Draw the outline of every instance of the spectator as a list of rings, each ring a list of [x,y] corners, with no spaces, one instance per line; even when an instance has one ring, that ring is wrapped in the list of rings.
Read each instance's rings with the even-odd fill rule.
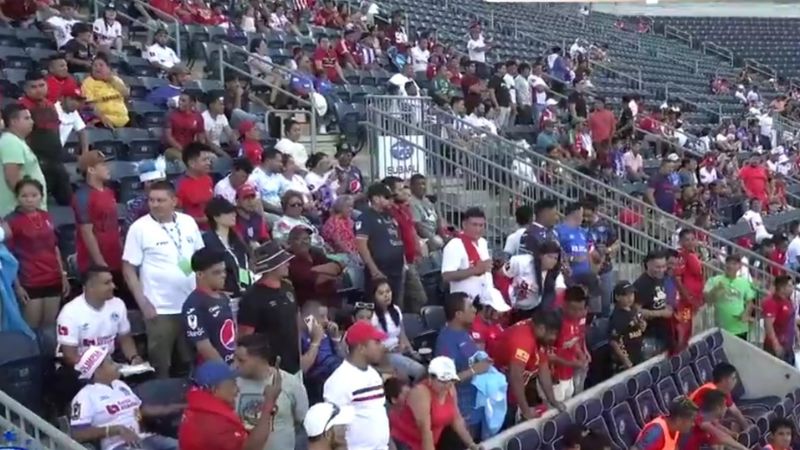
[[[797,271],[800,266],[800,222],[794,221],[789,225],[790,234],[789,237],[790,241],[786,253],[786,266],[791,270]]]
[[[514,322],[529,318],[535,309],[540,306],[544,309],[553,309],[560,304],[566,287],[564,277],[558,264],[561,251],[559,244],[555,241],[545,241],[539,244],[536,256],[524,251],[511,258],[504,268],[504,275],[512,279],[507,293],[513,308],[512,318]]]
[[[180,97],[184,90],[185,85],[191,78],[191,71],[183,63],[179,63],[172,66],[167,72],[167,79],[168,83],[157,87],[148,94],[145,99],[148,102],[163,108],[180,108]]]
[[[271,412],[273,416],[272,429],[265,449],[272,450],[295,449],[295,436],[300,431],[295,429],[303,420],[309,408],[309,400],[301,381],[289,373],[278,368],[279,358],[275,358],[264,336],[254,334],[242,337],[239,341],[236,352],[236,358],[238,394],[236,400],[236,410],[246,429],[251,431],[257,425],[265,400],[263,390],[280,382],[280,391],[276,397],[274,408]]]
[[[418,38],[415,46],[410,49],[410,63],[415,74],[426,71],[430,57],[430,52],[428,49],[428,41],[426,37],[423,36]]]
[[[240,76],[237,71],[229,71],[225,73],[225,91],[223,96],[226,116],[229,120],[231,127],[238,130],[241,123],[255,120],[254,116],[247,112],[250,108],[250,93],[245,84],[241,81]],[[242,133],[240,132],[240,138]]]
[[[239,124],[238,131],[240,139],[240,146],[238,152],[238,157],[245,157],[256,167],[263,162],[264,149],[260,142],[261,136],[261,131],[253,121],[244,121]]]
[[[598,213],[599,201],[596,197],[592,198],[586,198],[583,204],[584,217],[583,226],[587,228],[590,242],[594,249],[596,254],[602,258],[598,274],[602,308],[601,314],[606,317],[610,314],[613,301],[612,291],[617,278],[614,270],[613,259],[620,249],[621,245],[617,231],[612,223],[600,217]]]
[[[62,98],[63,93],[73,92],[80,89],[74,77],[69,74],[67,63],[63,54],[56,54],[49,59],[46,79],[47,87],[47,94],[46,98],[53,104]]]
[[[269,232],[266,225],[262,208],[255,187],[249,183],[244,183],[236,190],[236,200],[237,210],[236,229],[238,234],[251,249],[256,248],[270,239]]]
[[[270,15],[268,25],[272,30],[285,32],[292,31],[296,31],[295,27],[286,14],[285,10],[286,8],[284,4],[280,3],[276,3],[273,8],[273,12]]]
[[[268,55],[268,50],[269,48],[266,40],[262,38],[255,38],[250,43],[249,49],[250,55],[248,58],[247,63],[251,75],[258,78],[273,80],[273,71],[273,61]]]
[[[585,81],[576,83],[572,93],[568,96],[567,103],[570,114],[570,118],[573,123],[579,119],[585,119],[589,118],[586,94],[588,82]]]
[[[392,436],[397,446],[402,449],[431,448],[436,446],[446,426],[452,428],[469,450],[477,450],[481,448],[473,439],[463,418],[457,408],[457,397],[454,383],[460,380],[453,360],[444,356],[433,358],[429,366],[429,378],[416,385],[408,394],[407,403],[393,412],[390,417]]]
[[[70,73],[76,73],[85,72],[92,67],[92,61],[98,55],[96,47],[93,41],[92,30],[92,26],[86,23],[79,22],[72,25],[70,33],[73,39],[70,39],[59,48],[64,52]]]
[[[716,159],[712,156],[706,156],[702,161],[701,165],[699,169],[699,180],[700,184],[704,186],[709,185],[718,181],[719,177],[716,168]]]
[[[353,407],[347,407],[341,408],[333,404],[325,402],[320,402],[312,406],[308,411],[303,422],[305,432],[309,439],[308,450],[334,450],[339,448],[343,448],[346,444],[346,434],[349,427],[355,419],[355,412]],[[783,448],[776,448],[776,450],[786,450]]]
[[[331,170],[332,166],[330,158],[322,152],[318,152],[311,155],[306,162],[306,167],[308,170],[305,175],[305,182],[314,197],[322,201],[323,209],[325,204],[334,200],[336,195],[335,190],[330,189],[334,182],[334,177],[338,173]]]
[[[357,152],[348,144],[338,146],[335,156],[337,164],[335,166],[339,178],[341,179],[338,191],[344,186],[342,194],[346,194],[355,196],[354,200],[363,198],[364,179],[361,171],[356,165],[352,164],[353,158]],[[309,171],[320,171],[328,168],[329,161],[327,158],[319,161],[324,164],[313,165]]]
[[[531,85],[529,81],[530,73],[530,66],[526,63],[519,64],[519,72],[514,81],[514,90],[516,94],[517,114],[517,124],[522,125],[529,125],[533,124],[533,95]]]
[[[750,324],[754,319],[756,293],[750,281],[739,274],[742,267],[741,257],[733,255],[727,255],[725,262],[725,269],[724,273],[713,277],[707,280],[704,289],[706,300],[712,302],[715,306],[716,324],[721,328],[747,341]]]
[[[409,62],[401,68],[400,72],[396,73],[390,77],[388,81],[389,85],[389,88],[395,87],[399,90],[396,95],[405,97],[412,96],[417,96],[420,90],[414,79],[415,74],[413,70],[413,67]],[[407,88],[410,82],[414,87],[414,93],[410,92]],[[411,104],[412,108],[417,105]]]
[[[7,225],[6,244],[16,258],[20,265],[14,285],[18,299],[23,306],[23,316],[30,327],[34,329],[44,328],[53,329],[62,299],[67,297],[70,287],[62,261],[52,217],[42,209],[43,187],[38,181],[27,178],[19,182],[14,190],[19,206],[4,219]]]
[[[456,239],[452,239],[444,248],[442,258],[442,279],[449,284],[450,292],[464,292],[472,298],[482,294],[493,285],[491,271],[493,264],[487,242],[483,237],[485,231],[486,221],[484,212],[478,208],[469,208],[462,217],[462,231]]]
[[[332,248],[335,253],[345,253],[354,257],[358,258],[358,251],[354,229],[354,220],[352,219],[353,209],[353,200],[351,196],[344,195],[337,198],[333,204],[330,216],[326,221],[322,228],[322,235],[328,245]]]
[[[745,430],[750,424],[748,420],[736,405],[733,400],[732,395],[739,381],[738,373],[735,367],[729,363],[725,362],[721,362],[716,364],[712,370],[711,381],[700,386],[689,394],[689,399],[701,407],[705,405],[706,397],[710,392],[715,391],[722,392],[725,396],[725,405],[729,414],[734,420],[741,430]]]
[[[337,290],[341,281],[344,265],[327,257],[323,251],[312,246],[312,231],[307,227],[300,225],[294,227],[288,234],[287,242],[290,252],[295,256],[289,263],[289,278],[295,288],[298,303],[302,306],[307,301],[315,298],[327,304],[336,305],[337,301]]]
[[[769,428],[769,435],[768,442],[771,448],[775,450],[787,450],[791,448],[791,444],[793,437],[795,434],[795,425],[789,418],[775,418],[770,421]]]
[[[294,290],[287,279],[289,275],[289,263],[294,256],[281,248],[277,243],[271,241],[254,250],[253,272],[260,277],[242,296],[238,316],[239,331],[241,335],[260,333],[266,335],[266,341],[280,359],[282,368],[292,374],[296,374],[301,370],[299,345],[300,339],[297,320],[298,316],[298,306],[296,302]]]
[[[110,169],[105,161],[105,155],[96,149],[81,155],[78,162],[78,170],[85,176],[85,181],[74,194],[72,205],[77,224],[76,240],[77,254],[76,258],[78,270],[83,273],[90,265],[104,266],[110,269],[119,285],[123,286],[122,267],[122,238],[118,222],[117,201],[113,190],[105,185],[111,178]]]
[[[553,362],[553,392],[556,400],[563,402],[582,392],[589,365],[593,361],[586,345],[586,319],[588,298],[586,289],[582,286],[572,286],[565,291],[565,300],[562,307],[562,322],[559,334],[554,344],[553,353],[547,357]]]
[[[677,266],[674,273],[678,285],[678,289],[681,294],[681,299],[687,302],[692,307],[693,312],[697,312],[704,304],[703,287],[705,283],[701,257],[697,253],[698,242],[696,233],[690,229],[683,229],[678,233],[679,239],[679,257]]]
[[[533,317],[515,324],[505,330],[498,341],[492,356],[496,367],[507,375],[509,386],[509,407],[507,418],[512,422],[517,415],[527,419],[539,417],[543,411],[541,407],[532,405],[526,396],[527,385],[534,379],[540,384],[544,401],[564,412],[564,405],[555,398],[548,358],[543,349],[555,342],[561,327],[561,318],[557,312],[540,309],[533,313]]]
[[[222,143],[231,144],[237,141],[238,135],[230,126],[229,122],[224,113],[224,98],[219,96],[215,93],[209,93],[205,101],[207,108],[202,114],[205,133],[209,143],[217,154],[223,156],[225,153],[222,148]]]
[[[318,44],[313,54],[314,69],[317,74],[324,73],[331,82],[339,84],[345,83],[345,78],[337,57],[336,53],[331,46],[327,36],[320,36],[317,41]]]
[[[424,175],[419,174],[415,174],[411,176],[409,183],[411,196],[409,200],[413,217],[416,232],[421,239],[425,240],[429,251],[434,251],[443,247],[444,242],[440,234],[444,224],[433,204],[427,196],[427,180]]]
[[[155,32],[153,44],[146,48],[146,59],[153,66],[161,71],[166,72],[175,65],[182,62],[174,50],[168,46],[169,38],[169,32],[164,28],[160,28]]]
[[[189,348],[184,338],[181,312],[184,301],[195,287],[195,278],[192,273],[191,256],[204,245],[196,221],[189,216],[176,211],[177,200],[173,186],[169,182],[161,181],[152,184],[148,193],[150,213],[135,221],[128,230],[123,253],[123,273],[128,286],[145,319],[148,342],[148,355],[159,378],[169,377],[171,367],[180,370],[190,361]],[[173,349],[177,350],[177,360],[172,359]]]
[[[667,213],[671,214],[675,211],[676,201],[676,194],[677,188],[671,179],[675,172],[675,168],[680,159],[675,153],[662,160],[658,172],[650,177],[648,180],[645,197],[648,203],[659,208]]]
[[[384,349],[381,343],[386,337],[385,333],[378,330],[366,321],[358,321],[347,330],[345,338],[349,351],[346,359],[325,382],[323,394],[325,401],[332,403],[340,408],[355,407],[355,418],[346,436],[347,449],[385,449],[389,447],[390,433],[389,422],[385,406],[386,402],[381,375],[372,365],[378,364],[384,359]]]
[[[11,0],[2,0],[0,3],[0,21],[16,27],[27,28],[34,22],[37,12],[42,5],[32,0],[17,1]]]
[[[117,11],[112,3],[104,8],[102,17],[98,17],[93,24],[93,31],[96,43],[99,48],[104,51],[114,51],[121,52],[123,47],[122,30],[122,25],[117,19]]]
[[[148,450],[178,450],[178,442],[174,438],[145,432],[140,427],[140,420],[172,415],[183,410],[184,406],[179,404],[159,405],[143,405],[141,400],[120,377],[119,367],[111,358],[111,351],[100,346],[91,346],[83,354],[75,367],[80,379],[88,382],[78,393],[72,401],[71,406],[72,415],[70,420],[71,436],[79,442],[100,442],[101,448],[112,448],[122,450],[137,448]]]
[[[558,222],[558,216],[557,205],[555,201],[548,198],[537,201],[534,205],[534,219],[521,238],[521,245],[525,250],[534,255],[538,255],[538,248],[539,244],[545,241],[553,241],[558,242],[558,237],[555,231],[555,227]]]
[[[275,149],[284,154],[291,156],[299,167],[305,167],[309,156],[308,152],[303,144],[299,142],[301,137],[301,128],[299,123],[290,118],[284,121],[284,130],[285,136],[275,144]]]
[[[311,403],[322,401],[323,395],[323,385],[328,378],[339,366],[342,362],[345,354],[344,348],[340,345],[341,339],[341,333],[336,323],[329,320],[327,307],[317,301],[309,300],[303,305],[302,316],[306,326],[301,329],[301,365],[303,372],[303,380]]]
[[[521,239],[527,229],[533,221],[533,208],[528,205],[522,205],[517,208],[515,212],[515,219],[519,228],[507,236],[504,247],[504,252],[509,258],[517,255],[520,253]]]
[[[628,181],[635,183],[647,180],[647,176],[644,170],[644,161],[641,152],[641,144],[638,142],[632,142],[628,150],[623,155],[623,163]]]
[[[740,222],[746,223],[753,234],[756,243],[759,243],[766,239],[772,238],[773,236],[765,227],[761,213],[763,203],[759,200],[755,198],[747,199],[748,208],[740,219]]]
[[[612,352],[611,359],[611,366],[614,374],[631,368],[643,362],[642,344],[643,334],[647,327],[647,323],[639,307],[635,302],[636,287],[627,281],[621,281],[616,284],[613,293],[615,305],[609,321],[610,343]]]
[[[264,449],[272,433],[275,419],[274,413],[282,388],[282,376],[278,371],[273,382],[265,387],[260,411],[254,412],[254,416],[258,417],[254,427],[249,432],[236,413],[235,407],[239,390],[236,383],[237,373],[222,361],[207,361],[198,367],[193,375],[194,388],[187,393],[187,407],[178,431],[179,449],[184,450],[204,450],[210,448],[237,450],[259,450]]]
[[[385,184],[375,183],[368,188],[367,197],[370,204],[356,220],[355,225],[357,246],[359,254],[365,265],[364,275],[366,287],[372,285],[372,280],[383,278],[388,279],[392,292],[400,298],[403,294],[404,279],[405,253],[404,246],[397,223],[390,214],[393,194]]]
[[[643,344],[643,356],[647,359],[668,349],[671,334],[670,321],[673,315],[673,307],[667,303],[667,293],[664,282],[667,266],[666,255],[659,251],[653,250],[645,256],[643,263],[646,271],[640,275],[634,283],[636,304],[643,317],[647,322],[647,328],[645,332]]]
[[[182,307],[182,312],[187,340],[191,343],[195,356],[195,364],[199,365],[206,361],[223,361],[229,364],[233,363],[236,339],[236,329],[229,298],[225,292],[225,253],[214,248],[204,247],[193,254],[191,260],[197,287],[186,299]]]
[[[53,103],[47,100],[47,85],[41,72],[29,71],[26,75],[24,87],[24,96],[20,98],[19,103],[30,111],[30,115],[33,120],[33,129],[27,136],[27,143],[36,155],[50,190],[58,204],[62,206],[69,205],[72,193],[69,177],[63,164],[63,149],[59,135],[59,120],[58,113]]]
[[[324,241],[320,235],[318,230],[307,217],[303,215],[306,208],[303,196],[300,192],[288,190],[282,197],[281,202],[284,213],[275,223],[273,231],[273,239],[283,242],[287,239],[289,233],[296,227],[303,227],[307,229],[311,232],[311,245],[317,248],[324,249]]]
[[[125,305],[122,300],[114,296],[114,286],[112,274],[107,268],[92,266],[85,272],[83,280],[83,294],[66,303],[59,313],[56,321],[57,341],[61,354],[62,365],[57,374],[59,397],[63,396],[64,404],[70,400],[80,388],[75,370],[81,357],[90,346],[98,346],[107,351],[109,355],[113,354],[118,343],[127,362],[133,364],[144,363],[143,358],[138,355],[137,348],[133,339]]]
[[[213,180],[210,175],[211,167],[212,150],[208,145],[198,142],[194,142],[182,147],[181,157],[186,168],[185,174],[176,182],[176,198],[180,209],[195,220],[201,230],[208,230],[208,221],[205,210],[208,203],[213,197]]]
[[[282,154],[282,164],[283,168],[282,175],[289,184],[289,190],[297,192],[301,194],[303,198],[303,206],[307,216],[312,220],[318,223],[319,213],[314,202],[309,186],[302,175],[299,173],[300,169],[293,158],[287,154]]]
[[[143,192],[130,200],[126,203],[125,222],[125,228],[126,232],[132,223],[143,216],[149,213],[149,190],[152,185],[157,182],[166,180],[166,165],[162,156],[156,160],[148,160],[140,161],[137,168],[139,176],[139,180],[142,184]]]
[[[721,390],[714,390],[705,394],[703,405],[698,405],[700,409],[694,425],[686,438],[684,446],[687,450],[696,450],[706,445],[715,444],[723,445],[727,448],[739,450],[747,450],[748,448],[737,441],[734,433],[726,427],[719,425],[726,413],[727,408],[726,403],[726,396]]]
[[[598,157],[601,161],[606,158],[610,149],[610,145],[616,129],[616,118],[613,112],[605,108],[605,99],[601,97],[595,99],[595,110],[588,116],[587,124],[591,132],[593,142],[593,146],[597,153]]]
[[[62,149],[74,131],[77,135],[79,146],[79,153],[85,153],[89,151],[89,145],[88,134],[86,130],[86,125],[81,116],[80,111],[83,107],[84,98],[80,89],[76,87],[73,91],[63,91],[59,100],[54,106],[58,115],[59,123],[59,136]]]
[[[207,137],[205,133],[204,120],[201,115],[196,110],[196,99],[193,94],[185,93],[181,93],[178,102],[178,109],[170,111],[167,121],[167,125],[164,131],[164,143],[166,147],[164,154],[168,161],[173,162],[185,159],[185,154],[182,158],[182,153],[190,144],[197,143],[204,145],[207,141]],[[213,149],[209,147],[208,151],[213,153]]]
[[[270,221],[275,222],[283,214],[283,210],[281,200],[288,190],[289,183],[282,175],[282,156],[280,152],[274,149],[268,149],[263,152],[263,159],[260,163],[254,170],[249,181],[258,189],[263,204],[264,210],[268,215],[272,215]]]
[[[761,206],[767,205],[769,200],[768,187],[769,174],[767,168],[762,164],[758,155],[754,154],[748,161],[748,164],[739,170],[739,174],[745,193],[749,199],[754,199],[759,200]]]
[[[497,339],[501,336],[503,329],[504,315],[509,312],[511,308],[499,290],[492,288],[488,293],[480,296],[477,300],[478,313],[471,325],[472,336],[479,348],[491,353]]]
[[[487,39],[485,39],[479,23],[474,23],[470,26],[469,33],[469,39],[467,43],[467,49],[469,60],[476,65],[476,69],[480,71],[479,73],[484,74],[486,73],[486,54],[492,47],[492,43]]]
[[[246,158],[237,158],[232,161],[231,172],[214,185],[214,196],[221,197],[235,204],[237,197],[237,190],[242,186],[247,183],[254,169],[252,163]]]
[[[45,210],[47,203],[46,198],[47,192],[45,178],[36,155],[32,151],[25,139],[30,135],[34,124],[29,109],[20,104],[12,103],[3,108],[2,118],[5,125],[4,133],[0,136],[0,163],[3,169],[0,173],[0,210],[0,216],[5,216],[12,212],[17,205],[17,200],[14,191],[18,182],[25,178],[31,178],[39,182],[44,187],[43,198],[41,204]]]
[[[244,289],[250,285],[250,273],[249,248],[236,231],[236,207],[226,199],[219,197],[213,197],[205,206],[205,212],[208,222],[208,230],[203,233],[203,239],[205,247],[212,248],[223,254],[225,279],[221,289],[233,297],[238,298]]]
[[[765,321],[765,332],[764,349],[794,367],[795,358],[793,344],[796,334],[796,327],[794,318],[796,317],[796,307],[791,299],[795,289],[790,276],[782,275],[775,278],[773,292],[761,305]]]
[[[569,278],[571,283],[579,283],[594,289],[597,285],[596,266],[597,255],[590,245],[590,239],[586,230],[582,227],[583,217],[583,207],[581,203],[576,202],[566,205],[562,222],[555,229],[561,247],[569,265]],[[599,313],[600,304],[591,304],[590,308],[592,312]],[[595,292],[591,296],[595,297]]]
[[[107,59],[104,55],[100,54],[92,62],[90,76],[84,79],[81,88],[86,100],[94,106],[94,113],[103,125],[108,128],[124,127],[130,120],[125,100],[130,96],[130,90],[121,79],[112,72]]]
[[[656,448],[661,449],[672,448],[672,446],[677,446],[679,436],[687,434],[692,428],[696,422],[697,418],[698,408],[696,404],[684,396],[680,396],[672,399],[669,407],[668,414],[659,416],[644,425],[633,444],[633,448],[642,449]]]
[[[425,375],[425,367],[414,358],[415,354],[410,342],[404,332],[401,309],[396,305],[391,288],[387,280],[375,279],[371,288],[371,299],[375,306],[371,322],[373,326],[383,331],[387,335],[382,343],[386,349],[389,363],[398,373],[414,381],[420,380]]]

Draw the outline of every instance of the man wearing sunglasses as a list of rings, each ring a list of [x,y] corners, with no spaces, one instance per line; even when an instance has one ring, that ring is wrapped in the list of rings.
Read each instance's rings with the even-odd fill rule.
[[[309,440],[308,450],[343,450],[347,449],[347,444],[345,440],[345,434],[349,425],[351,424],[355,416],[355,412],[353,408],[348,406],[340,407],[334,404],[326,402],[322,402],[314,405],[308,411],[303,422],[304,427]]]

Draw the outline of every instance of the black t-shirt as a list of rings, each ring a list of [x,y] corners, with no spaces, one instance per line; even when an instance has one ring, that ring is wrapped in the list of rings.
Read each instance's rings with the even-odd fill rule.
[[[634,282],[635,292],[635,300],[643,309],[659,311],[657,310],[664,310],[667,306],[667,297],[663,279],[656,279],[650,276],[645,272]],[[669,318],[655,318],[648,320],[648,325],[644,336],[651,337],[660,341],[665,345],[669,344],[670,331]]]
[[[586,118],[588,115],[586,99],[584,95],[578,92],[574,91],[568,96],[568,104],[574,104],[576,113],[578,117]]]
[[[366,209],[356,220],[355,225],[356,236],[368,238],[368,247],[371,255],[379,269],[386,275],[402,273],[404,262],[404,247],[399,231],[399,226],[393,217],[388,213],[380,213],[370,207]]]
[[[88,45],[81,43],[75,39],[71,39],[62,47],[61,51],[66,54],[71,54],[74,58],[87,61],[91,61],[94,57],[94,53]],[[73,73],[78,72],[86,72],[89,70],[85,67],[72,65],[69,65],[68,70]]]
[[[182,312],[187,339],[194,345],[207,339],[227,364],[233,362],[236,340],[236,329],[229,298],[224,293],[214,297],[210,293],[196,288],[187,298],[182,308]],[[197,362],[199,365],[202,361],[198,353]]]
[[[531,254],[534,255],[538,255],[539,246],[546,241],[553,241],[557,243],[559,242],[557,233],[555,228],[547,228],[539,224],[534,222],[526,229],[521,238],[521,247]]]
[[[300,371],[299,331],[298,326],[298,310],[293,289],[288,282],[283,281],[280,288],[274,288],[267,286],[260,282],[253,284],[244,294],[241,299],[238,314],[238,321],[240,326],[252,327],[256,333],[260,333],[265,335],[274,355],[281,358],[281,369],[293,374]]]
[[[635,314],[632,310],[624,310],[620,308],[615,308],[610,318],[610,339],[618,344],[634,365],[641,363],[643,359],[642,354],[642,343],[643,333],[636,319]],[[623,363],[615,355],[612,360],[615,370],[619,370],[623,367]]]
[[[503,78],[495,75],[490,78],[488,85],[488,88],[493,90],[495,94],[495,97],[500,107],[510,107],[511,101],[509,87],[504,84]]]
[[[61,163],[63,150],[59,134],[59,128],[60,122],[57,111],[53,105],[48,102],[40,104],[36,104],[29,108],[34,123],[34,127],[27,139],[27,141],[31,149],[42,162],[53,163]],[[23,103],[27,106],[28,102]]]

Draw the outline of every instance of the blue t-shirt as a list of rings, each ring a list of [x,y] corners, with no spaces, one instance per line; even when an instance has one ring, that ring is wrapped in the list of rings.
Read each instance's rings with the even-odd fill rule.
[[[336,349],[336,343],[326,334],[321,341],[315,361],[308,371],[304,373],[304,377],[315,382],[324,382],[342,363],[343,359],[338,353]],[[311,339],[307,329],[304,329],[301,338],[301,349],[302,353],[306,353],[310,347]]]
[[[291,89],[297,93],[306,94],[313,91],[314,86],[314,82],[313,77],[302,74],[293,74],[290,81],[290,85]]]
[[[215,297],[200,289],[195,289],[186,299],[182,308],[182,315],[187,339],[194,345],[207,339],[220,356],[229,364],[233,361],[236,341],[236,329],[229,298],[224,294]],[[202,362],[198,356],[198,365]]]
[[[602,218],[589,226],[587,231],[588,233],[590,244],[596,248],[601,247],[607,248],[615,244],[618,239],[617,233],[610,223],[603,219]],[[609,272],[613,267],[613,263],[610,255],[607,255],[601,268],[599,273],[602,274]]]
[[[451,329],[448,325],[441,330],[437,338],[435,349],[435,356],[446,356],[454,360],[457,372],[465,371],[470,367],[469,359],[478,352],[477,346],[468,331]],[[481,423],[484,415],[482,409],[475,406],[477,390],[470,381],[456,383],[459,410],[467,423],[471,425]]]
[[[180,96],[182,92],[182,88],[171,85],[165,85],[157,88],[152,91],[146,96],[145,100],[151,104],[165,108],[169,106],[169,101]]]
[[[657,206],[666,212],[673,213],[674,211],[676,199],[676,187],[672,180],[671,176],[660,173],[657,173],[648,179],[648,188],[653,189],[654,191],[654,199]]]
[[[589,240],[586,231],[580,227],[575,227],[562,223],[556,227],[560,245],[564,252],[569,258],[570,267],[574,276],[591,272],[591,265],[589,259]]]

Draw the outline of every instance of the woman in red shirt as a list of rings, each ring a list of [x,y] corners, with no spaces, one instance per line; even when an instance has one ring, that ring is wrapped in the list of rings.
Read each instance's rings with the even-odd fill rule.
[[[69,284],[62,263],[53,221],[49,214],[40,208],[43,195],[43,185],[35,180],[25,178],[15,186],[15,192],[19,205],[6,219],[12,238],[7,241],[9,248],[18,260],[20,265],[15,286],[18,299],[23,306],[23,311],[26,322],[33,328],[55,326],[61,300],[69,291]]]
[[[454,384],[460,379],[452,359],[442,356],[432,359],[428,369],[429,378],[412,388],[405,404],[392,411],[389,415],[391,434],[398,450],[426,450],[435,448],[445,427],[450,426],[470,450],[476,450],[480,448],[473,440],[457,407],[457,396]]]

